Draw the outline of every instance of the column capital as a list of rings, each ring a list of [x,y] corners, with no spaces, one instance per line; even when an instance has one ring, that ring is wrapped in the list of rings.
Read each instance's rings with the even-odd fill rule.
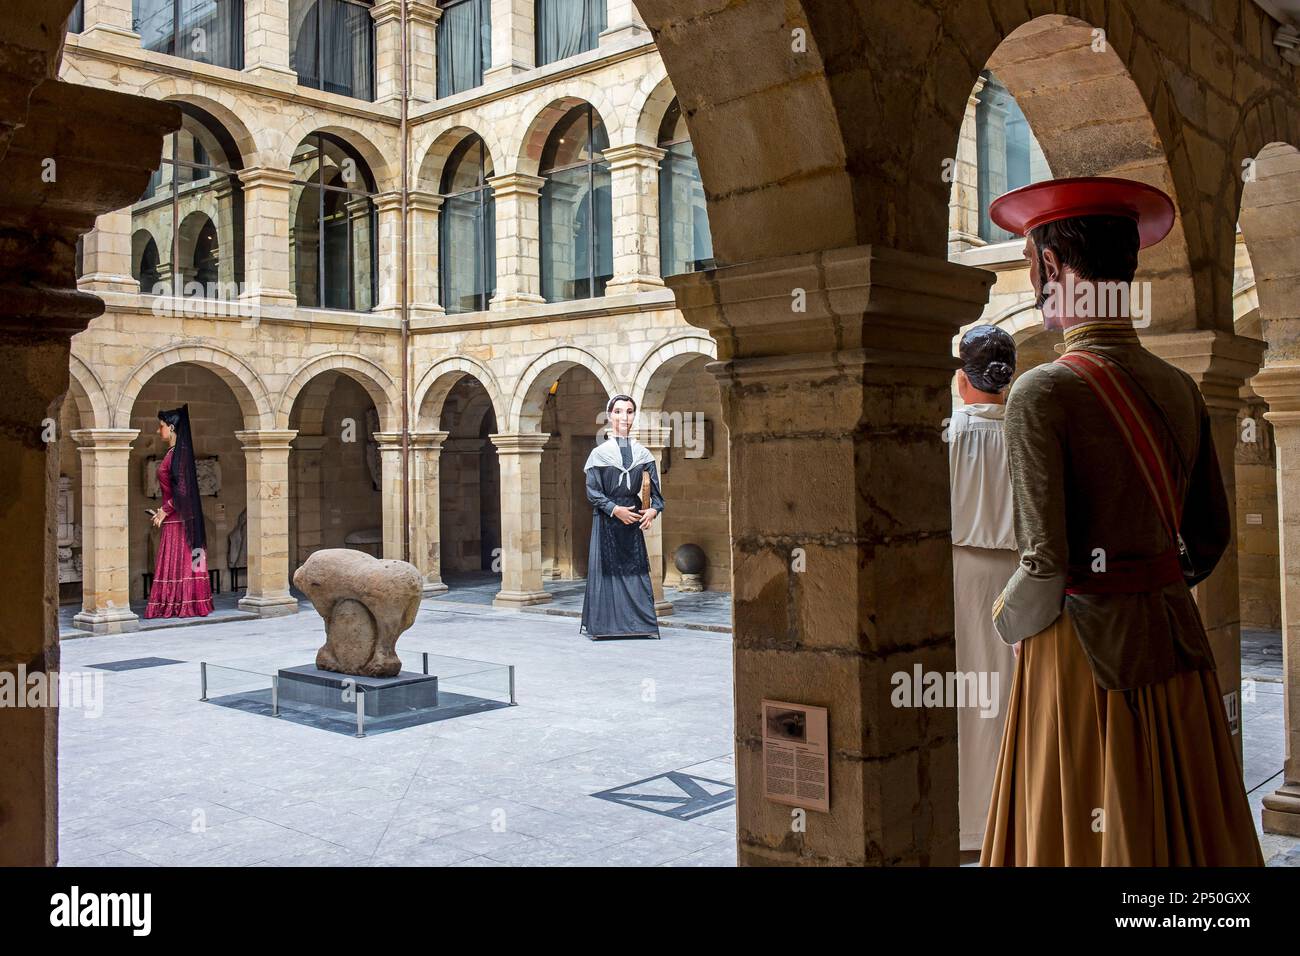
[[[401,192],[394,190],[373,195],[369,197],[373,202],[378,213],[385,214],[401,211]],[[358,197],[358,199],[351,201],[347,204],[350,209],[353,202],[362,202],[365,197]]]
[[[667,447],[671,440],[672,431],[671,427],[657,426],[639,426],[634,429],[634,436],[639,443],[651,450],[661,450]]]
[[[432,192],[411,190],[408,194],[408,208],[412,211],[435,213],[439,212],[444,202],[444,196]]]
[[[140,433],[140,429],[128,428],[86,428],[71,431],[69,435],[80,446],[82,451],[113,450],[130,451],[131,443]]]
[[[513,195],[538,196],[542,187],[546,182],[545,178],[539,176],[522,173],[509,173],[487,179],[488,184],[492,186],[494,195],[498,199]]]
[[[536,432],[527,433],[503,433],[491,434],[487,436],[497,450],[499,455],[516,454],[536,454],[540,455],[550,437],[550,433]]]
[[[413,448],[425,450],[440,451],[449,435],[448,431],[435,430],[424,432],[412,432],[409,436],[410,443]]]
[[[1191,375],[1211,409],[1234,412],[1242,407],[1241,388],[1259,369],[1267,343],[1221,330],[1195,330],[1182,332],[1154,333],[1139,332],[1143,346],[1161,358]]]
[[[1300,425],[1300,365],[1266,366],[1251,381],[1254,391],[1270,406],[1264,417],[1275,425]]]
[[[293,440],[297,435],[297,429],[268,429],[266,430],[253,430],[237,431],[233,434],[241,444],[245,451],[264,450],[282,450],[287,451],[291,449]]]
[[[241,170],[237,173],[242,185],[247,188],[257,188],[261,187],[276,188],[287,190],[291,188],[296,176],[292,170],[266,166],[252,166]]]
[[[668,152],[664,149],[657,147],[634,142],[617,146],[607,147],[601,151],[602,156],[608,161],[611,171],[632,166],[644,166],[655,167]]]
[[[421,22],[431,25],[436,24],[442,16],[442,9],[429,0],[407,0],[407,18],[409,22]],[[377,27],[400,19],[401,7],[399,0],[378,0],[370,9],[370,13]]]
[[[827,370],[846,370],[846,366],[899,365],[954,370],[958,364],[951,356],[951,339],[961,327],[979,319],[995,276],[990,272],[888,247],[865,245],[776,258],[673,276],[666,280],[687,323],[709,331],[719,343],[719,361],[709,366],[714,373],[738,380],[753,372],[760,380],[783,374],[803,377]]]

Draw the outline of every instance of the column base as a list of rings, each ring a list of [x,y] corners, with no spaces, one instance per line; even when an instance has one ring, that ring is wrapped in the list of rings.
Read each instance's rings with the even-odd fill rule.
[[[484,85],[504,79],[508,80],[517,75],[529,71],[535,67],[514,60],[491,68],[485,71],[483,75],[483,81]]]
[[[493,598],[493,605],[498,607],[515,608],[546,603],[552,600],[552,595],[543,590],[533,591],[508,591],[502,590]]]
[[[72,622],[74,627],[95,634],[114,634],[140,630],[140,621],[137,615],[128,608],[107,608],[90,611],[83,610],[75,615]]]
[[[648,28],[639,24],[627,23],[613,26],[598,34],[598,44],[604,46],[631,40],[648,40],[652,37]]]
[[[79,34],[79,42],[87,40],[98,43],[128,44],[139,48],[141,40],[140,34],[124,28],[101,22],[90,25]]]
[[[126,276],[103,273],[92,273],[81,277],[77,282],[78,289],[83,291],[98,292],[107,292],[123,294],[140,294],[140,285],[139,281],[130,276]]]
[[[656,616],[660,617],[671,616],[674,612],[674,607],[672,603],[666,600],[660,600],[655,602],[655,610]]]
[[[629,276],[615,276],[607,283],[605,296],[640,293],[665,289],[666,285],[661,277],[649,275],[631,275]]]
[[[489,304],[489,311],[496,312],[506,311],[517,308],[535,305],[546,305],[546,300],[543,296],[525,293],[518,293],[492,299]]]
[[[251,66],[246,66],[243,71],[247,75],[254,77],[298,85],[298,74],[292,68],[270,64],[259,64]]]
[[[1261,817],[1263,828],[1266,832],[1300,837],[1300,784],[1286,783],[1276,791],[1263,797],[1263,806]]]
[[[238,601],[238,606],[240,610],[254,613],[262,617],[274,617],[285,616],[297,613],[299,609],[298,600],[287,594],[280,596],[259,596],[252,597],[246,596]]]
[[[422,589],[422,593],[425,597],[447,593],[450,588],[440,580],[434,581],[427,580],[423,584]]]

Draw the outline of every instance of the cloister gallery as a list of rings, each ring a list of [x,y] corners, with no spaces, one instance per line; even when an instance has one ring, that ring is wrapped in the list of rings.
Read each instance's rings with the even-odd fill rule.
[[[646,536],[657,610],[668,620],[682,575],[671,558],[686,543],[705,553],[704,589],[731,595],[737,855],[741,864],[954,864],[958,861],[956,717],[889,706],[890,674],[954,667],[945,426],[953,408],[954,337],[981,320],[1013,334],[1023,370],[1055,358],[1017,241],[988,218],[992,197],[1046,177],[1118,175],[1157,185],[1176,201],[1174,232],[1139,260],[1150,308],[1139,329],[1145,346],[1194,377],[1206,399],[1235,517],[1236,546],[1195,592],[1230,709],[1241,706],[1241,629],[1281,633],[1286,767],[1263,800],[1262,829],[1300,837],[1300,102],[1296,62],[1282,58],[1277,9],[1248,0],[955,0],[874,4],[827,0],[453,0],[241,0],[12,0],[0,24],[0,383],[0,480],[10,592],[0,616],[0,669],[58,670],[61,639],[137,631],[155,557],[149,519],[158,409],[190,406],[214,584],[249,615],[297,614],[291,576],[315,550],[348,547],[414,563],[430,598],[490,578],[496,607],[518,609],[551,601],[548,582],[583,579],[592,519],[581,476],[612,395],[631,394],[670,504]],[[58,712],[0,709],[0,863],[54,864],[58,855]],[[830,709],[832,802],[825,825],[792,834],[787,809],[762,799],[761,700],[806,701]]]

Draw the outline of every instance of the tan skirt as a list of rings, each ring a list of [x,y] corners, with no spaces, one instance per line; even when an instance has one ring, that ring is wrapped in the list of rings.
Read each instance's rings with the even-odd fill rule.
[[[1024,642],[1017,662],[980,865],[1055,866],[1232,866],[1264,864],[1227,722],[1216,674],[1212,671],[1182,672],[1160,683],[1129,691],[1106,691],[1096,684],[1069,617],[1064,612],[1056,622]]]

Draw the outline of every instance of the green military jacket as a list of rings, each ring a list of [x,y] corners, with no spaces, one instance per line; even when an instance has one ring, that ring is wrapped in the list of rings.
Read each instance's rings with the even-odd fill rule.
[[[1098,569],[1098,558],[1106,562],[1154,560],[1175,545],[1117,426],[1087,383],[1064,364],[1047,364],[1026,371],[1010,391],[1004,420],[1014,505],[1013,520],[1021,563],[994,606],[994,624],[1003,641],[1013,644],[1040,632],[1068,610],[1097,683],[1112,690],[1137,688],[1165,680],[1177,672],[1214,667],[1209,641],[1189,588],[1208,576],[1231,540],[1230,513],[1204,401],[1190,376],[1145,350],[1131,325],[1097,322],[1067,329],[1065,350],[1084,349],[1101,353],[1124,367],[1166,414],[1151,430],[1173,474],[1186,488],[1180,531],[1191,562],[1183,582],[1136,594],[1065,594],[1069,567]]]

